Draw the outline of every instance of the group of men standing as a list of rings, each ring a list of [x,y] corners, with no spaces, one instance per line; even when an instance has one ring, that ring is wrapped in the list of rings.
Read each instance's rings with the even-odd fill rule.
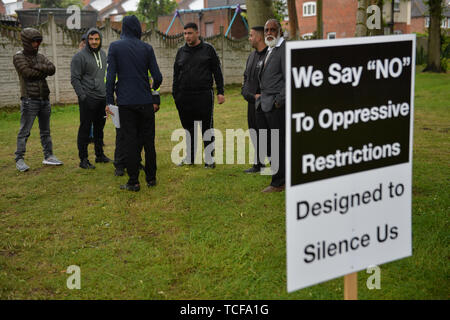
[[[140,23],[135,16],[127,16],[123,19],[120,39],[110,44],[108,55],[101,49],[102,37],[99,29],[91,28],[86,34],[86,45],[77,52],[71,61],[71,82],[78,97],[80,112],[80,122],[77,141],[81,169],[94,169],[88,158],[89,133],[93,124],[95,163],[106,163],[112,161],[103,153],[103,132],[106,114],[113,114],[109,106],[115,104],[119,106],[120,127],[116,133],[116,146],[115,159],[116,175],[123,175],[125,167],[129,177],[128,182],[119,188],[131,191],[140,191],[139,175],[142,147],[145,151],[145,163],[144,170],[148,187],[156,186],[155,114],[159,109],[159,96],[157,91],[162,81],[162,77],[152,46],[140,40],[142,32]],[[275,19],[267,21],[264,27],[252,27],[249,39],[255,51],[250,55],[246,65],[242,94],[248,102],[248,127],[257,130],[278,131],[279,143],[278,154],[271,154],[272,145],[265,156],[270,157],[272,166],[276,157],[280,168],[272,175],[271,185],[262,192],[275,192],[284,190],[284,106],[285,102],[284,83],[285,44],[279,22]],[[213,46],[201,40],[196,23],[189,23],[184,26],[185,45],[178,50],[175,61],[172,92],[182,125],[186,131],[187,157],[181,161],[180,166],[193,164],[197,146],[193,140],[196,122],[200,122],[202,134],[213,127],[214,94],[213,87],[213,77],[216,84],[218,104],[225,102],[223,77],[218,56]],[[24,163],[23,158],[27,137],[37,113],[41,131],[41,140],[44,150],[44,163],[57,165],[62,164],[52,153],[49,124],[50,107],[45,77],[55,73],[55,67],[42,55],[36,55],[42,37],[36,29],[27,28],[22,31],[24,51],[14,56],[14,64],[21,79],[21,128],[17,139],[16,166],[21,172],[29,169]],[[257,156],[253,167],[245,171],[249,173],[259,172],[264,165],[264,155],[260,156],[261,143],[258,138],[253,140]],[[215,168],[214,152],[205,155],[205,168]],[[36,78],[46,85],[33,96],[31,88]],[[215,142],[213,138],[204,140],[205,149]],[[21,60],[26,60],[29,70],[23,67]],[[38,110],[30,115],[30,110]]]

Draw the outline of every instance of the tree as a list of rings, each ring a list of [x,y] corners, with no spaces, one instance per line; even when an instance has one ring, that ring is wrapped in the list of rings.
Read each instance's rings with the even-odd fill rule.
[[[322,0],[317,0],[316,4],[317,10],[317,29],[316,36],[317,34],[317,39],[323,39],[323,20],[322,16],[323,10],[323,4]]]
[[[257,26],[264,26],[266,21],[272,18],[275,18],[272,1],[270,0],[248,0],[246,1],[248,20],[250,27]]]
[[[284,21],[288,14],[287,7],[287,1],[285,0],[273,0],[273,4],[275,19],[279,20],[280,22],[283,21]]]
[[[440,59],[441,47],[441,22],[443,7],[445,5],[445,1],[439,0],[428,0],[427,3],[429,9],[430,21],[429,27],[428,46],[428,50],[427,65],[424,71],[438,72],[442,72]]]
[[[177,6],[177,3],[173,0],[140,0],[138,6],[136,13],[137,16],[141,22],[157,21],[158,16],[165,15],[173,13]]]
[[[291,39],[296,39],[297,37],[298,23],[296,5],[296,1],[294,0],[287,0],[288,11],[289,19],[289,34]]]
[[[358,0],[358,5],[356,19],[356,29],[355,36],[358,37],[366,36],[367,34],[367,28],[366,24],[367,18],[367,12],[368,0]]]

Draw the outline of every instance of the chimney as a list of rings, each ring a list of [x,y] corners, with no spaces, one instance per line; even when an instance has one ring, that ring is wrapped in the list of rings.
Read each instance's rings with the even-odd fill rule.
[[[204,8],[208,8],[208,0],[203,0],[204,4],[203,6]]]

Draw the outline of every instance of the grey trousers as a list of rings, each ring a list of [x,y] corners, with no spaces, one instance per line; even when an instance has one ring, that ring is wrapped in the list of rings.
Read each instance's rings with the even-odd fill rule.
[[[38,117],[41,143],[43,148],[44,159],[53,154],[52,147],[52,142],[50,134],[50,124],[51,106],[49,100],[38,100],[27,98],[23,98],[21,103],[20,112],[21,112],[20,127],[17,139],[17,149],[15,153],[15,160],[23,159],[26,149],[26,144],[36,116]]]

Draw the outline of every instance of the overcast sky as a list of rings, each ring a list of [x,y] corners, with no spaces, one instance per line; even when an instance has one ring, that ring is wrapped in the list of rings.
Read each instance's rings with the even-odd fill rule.
[[[203,9],[203,0],[198,0],[194,1],[190,6],[190,9],[194,10],[199,9]]]

